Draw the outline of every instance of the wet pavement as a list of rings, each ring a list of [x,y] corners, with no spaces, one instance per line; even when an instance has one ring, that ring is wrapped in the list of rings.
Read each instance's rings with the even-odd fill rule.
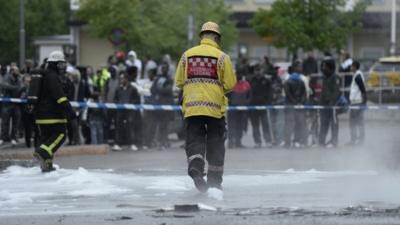
[[[399,160],[396,124],[389,125],[373,124],[370,133],[374,137],[367,140],[365,146],[353,147],[342,145],[336,149],[323,149],[319,148],[303,149],[261,148],[227,149],[223,193],[215,192],[200,195],[194,188],[192,182],[186,174],[186,163],[184,151],[178,147],[182,142],[174,142],[173,148],[162,151],[152,150],[133,152],[128,150],[120,152],[113,152],[107,155],[61,157],[55,160],[60,168],[54,172],[42,175],[38,167],[12,166],[0,173],[0,224],[169,224],[400,224],[400,183],[398,165]],[[196,205],[195,210],[184,211],[175,209],[177,205]],[[251,147],[251,136],[246,136],[244,143]]]

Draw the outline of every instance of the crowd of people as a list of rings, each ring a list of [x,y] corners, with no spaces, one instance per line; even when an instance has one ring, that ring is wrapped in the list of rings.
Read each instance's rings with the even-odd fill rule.
[[[97,70],[89,66],[76,66],[68,65],[65,76],[61,77],[65,93],[69,101],[86,102],[97,102],[137,104],[141,103],[170,105],[174,103],[174,85],[173,76],[175,72],[175,66],[169,55],[164,55],[158,64],[150,58],[141,61],[134,51],[129,51],[126,56],[124,52],[120,51],[109,57],[106,64]],[[141,148],[150,148],[155,147],[163,149],[169,147],[168,134],[168,123],[174,112],[154,111],[139,112],[141,111],[92,108],[74,108],[77,120],[67,121],[67,145],[113,143],[112,149],[117,151],[122,150],[121,146],[126,146],[135,151]],[[31,148],[33,140],[37,144],[37,129],[34,123],[35,109],[28,104],[4,102],[1,105],[1,128],[0,143],[9,142],[15,146],[23,136],[26,146]],[[2,97],[9,98],[26,98],[31,76],[41,66],[36,66],[31,60],[27,60],[21,71],[14,62],[1,68],[0,85]]]
[[[249,118],[251,125],[253,138],[256,148],[261,148],[263,140],[266,146],[279,146],[287,148],[304,148],[312,146],[320,146],[330,148],[338,146],[338,134],[339,130],[338,115],[347,111],[348,104],[362,106],[366,104],[367,96],[363,74],[360,69],[360,63],[352,59],[347,53],[343,63],[336,69],[336,63],[331,54],[326,53],[319,66],[317,61],[311,53],[303,60],[295,59],[287,69],[272,64],[266,56],[261,63],[250,63],[244,58],[236,65],[236,72],[238,81],[234,89],[229,95],[230,105],[285,105],[284,109],[278,109],[243,111],[229,111],[228,116],[228,148],[239,148],[243,147],[241,140],[243,135],[247,130]],[[348,144],[354,145],[363,144],[364,135],[363,109],[350,109],[350,136]],[[350,91],[341,90],[346,79],[337,75],[336,71],[353,74],[349,84]],[[322,109],[295,109],[295,105],[315,105],[326,106]],[[330,128],[330,140],[326,140]]]
[[[68,65],[66,76],[62,81],[69,87],[64,90],[69,101],[88,102],[95,102],[167,105],[179,103],[180,94],[174,83],[175,64],[169,55],[164,55],[158,62],[148,57],[141,60],[132,49],[126,55],[122,50],[108,57],[107,64],[96,70],[89,66],[76,66]],[[266,56],[259,62],[250,62],[245,58],[240,58],[235,66],[237,81],[233,91],[228,94],[230,105],[284,105],[288,106],[308,104],[312,105],[337,106],[341,104],[342,95],[341,86],[342,79],[338,78],[335,60],[327,53],[320,66],[310,53],[303,61],[295,59],[288,68],[272,64]],[[340,109],[300,110],[287,107],[283,109],[258,110],[244,111],[229,111],[227,116],[228,128],[228,148],[243,148],[242,138],[251,123],[254,147],[275,146],[302,148],[312,145],[335,147],[338,143],[338,114],[342,113]],[[73,108],[78,118],[67,123],[67,145],[112,143],[112,150],[122,150],[121,146],[127,146],[134,151],[144,148],[155,148],[164,149],[170,146],[168,137],[171,121],[182,120],[180,114],[170,111],[143,111],[90,108]],[[1,128],[0,143],[9,142],[15,146],[23,136],[27,147],[31,147],[38,129],[34,125],[34,111],[26,104],[3,102],[1,106]],[[14,63],[1,67],[0,85],[2,97],[19,98],[26,98],[33,69],[37,67],[32,60],[26,60],[25,65],[20,68]],[[366,103],[366,95],[363,76],[360,70],[360,63],[348,57],[338,70],[350,72],[354,74],[347,100],[352,104],[362,105]],[[363,142],[364,135],[362,110],[350,110],[351,144],[358,144]],[[326,142],[326,135],[331,128],[331,139]],[[322,75],[314,77],[320,70]]]

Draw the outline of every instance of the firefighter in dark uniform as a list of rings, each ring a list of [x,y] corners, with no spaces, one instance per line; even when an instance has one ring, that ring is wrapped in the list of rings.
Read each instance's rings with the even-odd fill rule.
[[[34,157],[39,161],[42,172],[49,172],[54,170],[53,163],[53,158],[55,153],[65,140],[67,119],[74,119],[74,114],[70,104],[65,95],[61,81],[61,76],[64,76],[66,71],[66,62],[63,53],[59,51],[54,51],[49,55],[43,76],[40,82],[32,82],[32,85],[38,85],[41,87],[32,87],[32,89],[39,89],[36,103],[34,105],[35,123],[37,124],[39,131],[39,141],[38,146],[35,147]]]
[[[224,116],[228,105],[228,100],[225,94],[229,92],[234,88],[236,81],[236,77],[234,73],[230,57],[221,50],[219,46],[221,36],[218,25],[213,22],[207,22],[202,27],[200,34],[201,41],[199,45],[187,50],[182,56],[177,68],[175,79],[177,88],[183,89],[183,97],[182,108],[185,119],[186,127],[186,151],[188,162],[188,174],[194,181],[196,188],[202,192],[206,192],[208,187],[221,189],[222,178],[224,165],[225,149],[224,145],[225,137],[225,120]],[[207,182],[203,178],[206,159],[208,163]]]

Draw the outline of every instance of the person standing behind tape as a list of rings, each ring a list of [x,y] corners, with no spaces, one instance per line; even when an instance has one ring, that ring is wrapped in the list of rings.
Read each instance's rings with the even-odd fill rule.
[[[161,74],[157,75],[155,79],[151,88],[151,93],[155,104],[160,105],[169,105],[173,104],[173,87],[174,83],[170,76],[168,72],[169,70],[169,63],[165,62],[161,64]],[[173,120],[174,115],[169,111],[162,111],[156,110],[154,114],[155,131],[158,135],[158,146],[160,150],[163,150],[170,147],[168,139],[168,125],[171,120]]]
[[[284,147],[287,148],[293,147],[298,148],[305,146],[305,113],[303,109],[298,109],[290,108],[292,107],[305,104],[307,98],[306,87],[304,82],[301,77],[302,65],[300,61],[296,60],[292,65],[292,70],[289,76],[289,79],[286,80],[284,84],[284,88],[286,99],[286,105],[289,107],[285,109],[285,143]]]
[[[2,122],[1,125],[1,136],[0,145],[5,141],[11,141],[11,143],[14,147],[17,143],[17,135],[21,118],[20,105],[16,103],[9,102],[5,102],[2,104],[1,117]],[[17,66],[11,66],[10,73],[6,75],[1,84],[3,92],[3,97],[10,98],[19,98],[21,97],[23,85],[20,76],[20,72]],[[10,123],[11,125],[11,135],[10,132]]]
[[[122,149],[119,145],[130,145],[130,149],[133,151],[138,151],[137,143],[138,137],[138,130],[134,128],[138,127],[134,124],[137,123],[140,117],[139,111],[133,111],[126,109],[117,109],[116,114],[116,126],[115,143],[112,150],[117,151],[121,151]],[[128,76],[126,72],[120,72],[120,87],[116,90],[115,99],[115,103],[120,104],[140,104],[140,96],[136,88],[130,84]]]
[[[341,95],[340,87],[341,81],[339,76],[334,73],[336,68],[334,59],[330,56],[326,56],[326,58],[322,61],[321,66],[321,70],[324,76],[320,100],[321,105],[328,108],[321,109],[320,114],[320,123],[321,125],[319,137],[319,145],[329,148],[336,147],[338,143],[338,131],[339,127],[338,118],[336,111],[333,107],[337,104],[337,102]],[[329,126],[331,129],[331,140],[326,144],[326,137],[328,132]]]
[[[224,143],[226,134],[225,123],[225,113],[227,110],[228,100],[225,94],[232,91],[236,83],[236,78],[230,58],[227,54],[220,50],[221,33],[218,24],[211,22],[207,22],[202,25],[200,35],[201,41],[199,45],[192,48],[184,52],[178,64],[175,79],[176,86],[183,90],[183,95],[182,110],[184,115],[186,126],[186,151],[188,162],[188,175],[192,178],[197,189],[201,192],[206,192],[209,187],[221,189],[224,166],[225,148]],[[204,176],[205,156],[208,163],[207,183]]]
[[[352,81],[350,88],[350,93],[349,98],[352,106],[359,106],[361,107],[366,105],[367,99],[367,94],[365,86],[364,77],[363,73],[360,69],[360,63],[357,61],[353,61],[350,71],[354,73]],[[365,133],[364,122],[363,109],[351,109],[350,112],[350,121],[349,119],[351,141],[350,142],[351,145],[362,144],[364,140]]]
[[[250,105],[255,106],[265,106],[271,104],[272,92],[272,83],[271,79],[264,74],[260,64],[256,62],[256,64],[252,66],[254,75],[250,80],[251,90],[251,94]],[[272,142],[271,137],[271,133],[270,127],[271,125],[268,110],[251,110],[249,113],[250,120],[252,127],[253,135],[253,139],[255,143],[255,148],[262,148],[262,136],[266,144],[269,145],[268,143]],[[262,131],[263,132],[259,131],[261,126]]]
[[[53,163],[53,158],[55,153],[63,143],[65,141],[67,120],[74,119],[76,117],[68,100],[63,90],[64,89],[61,80],[61,76],[65,76],[66,68],[66,63],[63,52],[58,51],[54,51],[49,55],[43,77],[40,83],[38,98],[34,108],[35,122],[38,126],[39,130],[39,141],[38,146],[35,147],[34,157],[39,161],[42,172],[50,172],[54,170]],[[34,89],[38,87],[30,87]]]

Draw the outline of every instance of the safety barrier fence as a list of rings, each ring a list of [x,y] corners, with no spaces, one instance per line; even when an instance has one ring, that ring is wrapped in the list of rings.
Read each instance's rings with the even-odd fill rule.
[[[228,110],[233,111],[246,111],[257,110],[280,109],[285,109],[289,108],[300,109],[353,109],[376,110],[400,110],[400,104],[394,104],[392,105],[369,105],[361,106],[357,105],[343,106],[332,106],[310,105],[296,105],[292,106],[286,105],[269,105],[247,106],[229,106]],[[107,109],[128,110],[163,111],[180,111],[182,106],[176,105],[160,105],[138,104],[120,104],[110,103],[84,102],[75,102],[71,102],[72,107],[79,108],[94,108]],[[5,98],[0,98],[0,102],[16,103],[23,104],[27,103],[26,99],[12,98]]]

